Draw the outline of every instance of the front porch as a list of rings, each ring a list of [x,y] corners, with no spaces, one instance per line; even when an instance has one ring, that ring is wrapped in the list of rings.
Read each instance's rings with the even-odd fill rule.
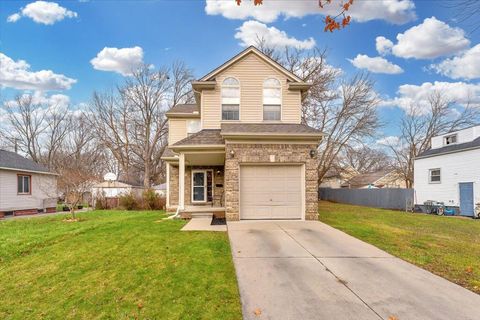
[[[225,152],[222,148],[214,150],[193,150],[179,151],[175,156],[175,161],[169,161],[167,165],[167,181],[169,182],[167,188],[167,209],[171,211],[177,210],[181,214],[188,217],[194,215],[216,214],[214,216],[224,216],[225,212],[224,179],[224,174]]]

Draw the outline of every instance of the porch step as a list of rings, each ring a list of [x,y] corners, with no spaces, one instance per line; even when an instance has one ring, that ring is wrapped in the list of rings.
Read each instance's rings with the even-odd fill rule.
[[[206,212],[197,212],[195,213],[189,213],[192,219],[195,218],[208,218],[212,219],[213,218],[213,214],[211,211],[210,213]]]

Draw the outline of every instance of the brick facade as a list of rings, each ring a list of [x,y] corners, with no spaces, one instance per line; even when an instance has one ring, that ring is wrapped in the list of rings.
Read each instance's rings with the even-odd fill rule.
[[[239,179],[240,165],[259,163],[266,164],[270,163],[283,164],[303,164],[305,168],[305,220],[318,220],[318,175],[317,171],[318,159],[310,157],[310,151],[317,148],[317,144],[244,144],[226,143],[226,150],[225,169],[221,166],[212,167],[188,166],[185,167],[185,205],[192,205],[191,200],[191,173],[192,169],[212,169],[214,173],[214,185],[219,184],[224,185],[221,187],[214,187],[214,194],[217,195],[224,193],[224,203],[227,219],[233,221],[240,219],[239,211],[240,207],[239,198]],[[169,184],[170,204],[167,210],[175,210],[178,204],[178,166],[170,165],[170,186]],[[274,162],[271,161],[271,155],[275,156]],[[235,156],[230,156],[232,150]]]
[[[316,144],[240,144],[226,143],[226,149],[225,172],[226,181],[225,186],[225,192],[226,214],[227,220],[239,220],[240,216],[239,213],[240,206],[239,199],[239,179],[240,165],[245,164],[264,163],[305,164],[305,220],[318,220],[318,178],[317,167],[318,161],[316,157],[311,158],[310,154],[310,150],[318,148]],[[271,161],[271,155],[274,155],[274,161]],[[233,150],[234,156],[229,156]]]

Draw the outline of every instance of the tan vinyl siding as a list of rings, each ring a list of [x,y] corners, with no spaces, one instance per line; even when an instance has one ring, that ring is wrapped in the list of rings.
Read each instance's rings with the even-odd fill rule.
[[[0,169],[0,211],[7,211],[33,209],[43,209],[43,200],[57,197],[56,176],[31,173],[20,172]],[[27,175],[31,175],[31,194],[27,195],[17,195],[17,174]]]
[[[169,145],[171,145],[187,137],[187,119],[169,119],[169,132],[168,141]]]
[[[202,90],[202,127],[205,129],[216,129],[220,128],[221,122],[221,84],[226,77],[234,77],[240,81],[240,121],[245,122],[254,123],[263,122],[263,81],[271,76],[281,81],[282,85],[282,122],[289,123],[300,123],[301,119],[301,95],[299,91],[291,91],[287,89],[287,77],[276,69],[261,59],[255,53],[250,53],[232,66],[221,73],[216,77],[217,87],[213,90]]]

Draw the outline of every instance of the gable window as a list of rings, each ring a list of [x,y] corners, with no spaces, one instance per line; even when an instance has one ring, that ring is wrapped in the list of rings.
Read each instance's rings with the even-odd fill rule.
[[[29,175],[17,175],[17,193],[19,194],[30,195],[31,193],[31,176]]]
[[[277,121],[281,120],[281,85],[280,81],[274,78],[269,78],[264,81],[263,88],[263,119],[266,121]]]
[[[234,78],[230,77],[224,80],[222,84],[221,94],[222,100],[222,120],[239,120],[240,95],[240,86],[238,80]]]
[[[452,135],[444,137],[444,144],[447,145],[453,144],[457,143],[457,135],[455,134],[456,135]]]
[[[430,169],[429,172],[429,183],[441,183],[441,169],[437,168],[435,169]]]
[[[200,131],[201,129],[201,124],[200,120],[196,119],[194,120],[187,120],[187,136],[189,136]]]

